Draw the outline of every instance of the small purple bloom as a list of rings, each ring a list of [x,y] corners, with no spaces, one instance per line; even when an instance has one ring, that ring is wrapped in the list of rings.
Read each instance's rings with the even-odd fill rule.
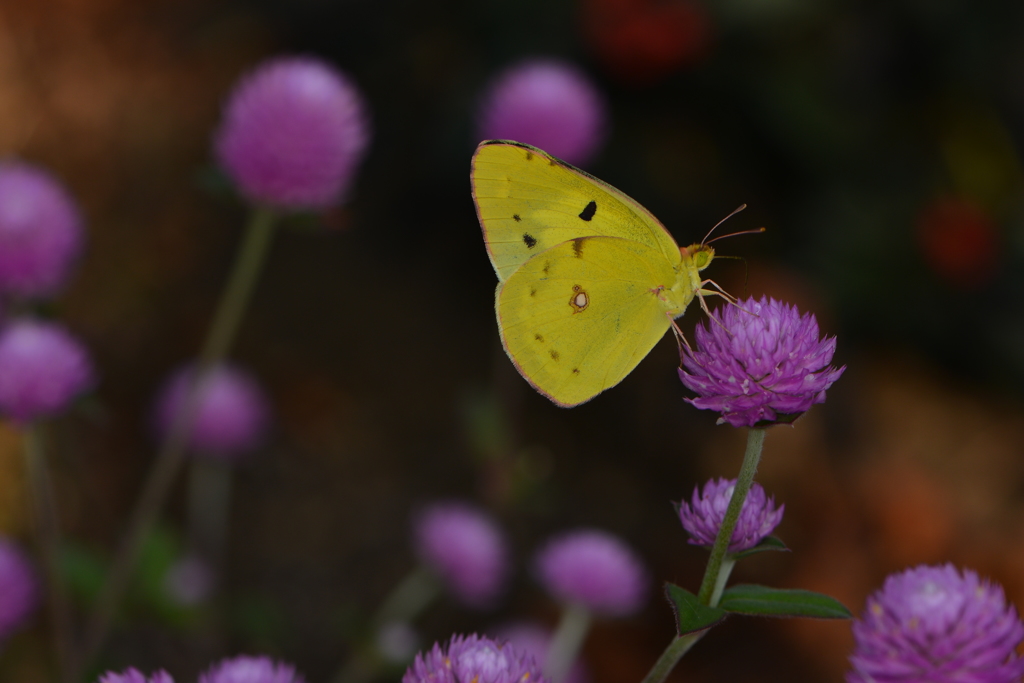
[[[960,572],[950,564],[941,566],[919,566],[888,577],[881,589],[869,597],[862,618],[854,622],[855,651],[850,658],[852,669],[845,679],[850,683],[884,681],[891,683],[926,681],[941,683],[1008,683],[1020,681],[1024,673],[1024,660],[1015,651],[1024,638],[1024,628],[1013,606],[1006,603],[1002,587],[981,579],[971,569]]]
[[[736,484],[736,479],[728,480],[719,478],[707,481],[704,486],[703,493],[699,493],[699,487],[695,487],[692,498],[692,505],[682,501],[678,511],[682,525],[691,537],[688,543],[709,547],[714,545]],[[730,540],[727,552],[734,553],[753,548],[772,532],[782,519],[785,505],[775,506],[774,499],[769,497],[761,485],[754,482],[749,490]]]
[[[163,581],[165,594],[173,601],[180,605],[188,607],[199,605],[208,599],[213,591],[215,580],[215,575],[213,570],[207,562],[195,555],[188,555],[174,562],[168,569]]]
[[[165,671],[156,671],[149,677],[147,677],[135,668],[130,668],[120,673],[110,672],[102,674],[98,680],[98,683],[174,683],[172,677]]]
[[[0,290],[31,298],[52,296],[57,293],[66,281],[83,247],[82,220],[75,202],[63,186],[43,169],[25,163],[13,162],[0,163]]]
[[[221,660],[199,676],[198,683],[305,683],[305,679],[297,672],[293,666],[280,662],[275,662],[265,656],[238,656],[238,657]]]
[[[550,595],[563,602],[578,604],[597,614],[612,616],[626,616],[640,609],[646,595],[648,583],[645,569],[636,554],[619,538],[601,530],[581,530],[563,534],[552,539],[536,554],[535,563],[536,576]]]
[[[67,407],[72,401],[94,383],[94,373],[92,363],[83,345],[60,325],[31,319],[21,319],[9,323],[0,334],[0,411],[16,421],[23,423],[58,413]]]
[[[474,634],[467,636],[454,635],[446,649],[436,643],[430,651],[418,654],[403,676],[402,683],[548,683],[534,659],[510,643],[501,643]]]
[[[712,321],[696,327],[696,351],[685,349],[678,375],[685,386],[698,394],[698,398],[686,400],[696,407],[720,412],[719,424],[728,423],[733,426],[763,427],[775,423],[790,423],[813,405],[825,401],[825,392],[842,374],[845,369],[830,366],[836,346],[835,337],[820,339],[817,322],[813,314],[801,314],[796,308],[763,296],[759,301],[752,298],[718,309],[720,324]]]
[[[221,125],[216,135],[215,146],[218,161],[247,199],[254,203],[286,210],[325,209],[343,200],[369,143],[369,124],[363,97],[349,78],[325,62],[316,59],[290,57],[274,59],[260,65],[241,79],[226,104]]]
[[[38,606],[39,600],[39,588],[34,568],[25,553],[15,544],[7,538],[0,536],[0,643],[22,627]]]
[[[224,363],[211,369],[205,380],[197,404],[191,431],[190,446],[199,454],[225,460],[234,460],[239,456],[258,447],[265,437],[270,413],[268,400],[256,380],[247,372],[232,364]],[[196,366],[189,364],[174,372],[160,390],[154,409],[154,422],[158,436],[165,437],[185,403],[188,393],[191,389]]]
[[[499,528],[492,518],[473,506],[455,500],[433,504],[419,512],[414,519],[414,536],[416,551],[420,561],[439,576],[456,596],[471,607],[488,607],[495,601],[503,588],[508,574],[508,554],[504,538]]]
[[[541,625],[529,622],[516,622],[499,629],[494,633],[500,641],[507,641],[522,652],[534,658],[542,670],[546,665],[549,650],[553,636],[552,632]],[[577,659],[570,669],[563,683],[588,683],[591,679],[582,659]]]
[[[420,639],[418,632],[407,621],[392,621],[385,624],[377,631],[375,641],[377,653],[391,664],[405,664],[413,657],[419,647]]]
[[[606,105],[600,93],[580,70],[569,64],[553,60],[536,60],[522,63],[509,68],[495,78],[482,100],[478,125],[480,136],[485,139],[509,139],[533,145],[572,164],[581,165],[590,160],[602,143],[606,132]]]

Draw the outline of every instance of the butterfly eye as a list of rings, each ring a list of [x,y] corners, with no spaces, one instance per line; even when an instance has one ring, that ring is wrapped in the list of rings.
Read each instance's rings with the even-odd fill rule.
[[[706,245],[692,245],[685,250],[691,258],[694,265],[698,270],[702,270],[708,266],[714,257],[714,249]]]

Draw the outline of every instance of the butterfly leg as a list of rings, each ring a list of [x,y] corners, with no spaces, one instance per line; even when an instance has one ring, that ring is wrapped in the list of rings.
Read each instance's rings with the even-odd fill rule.
[[[727,328],[715,317],[711,313],[708,308],[705,300],[705,296],[719,296],[726,300],[729,304],[734,305],[746,313],[759,317],[757,313],[748,310],[739,305],[738,299],[724,290],[715,282],[709,279],[701,282],[701,289],[697,290],[696,294],[704,311],[713,321],[721,326],[728,332]],[[712,285],[716,288],[715,290],[703,288],[708,284]]]
[[[710,279],[705,279],[700,284],[701,289],[698,290],[697,294],[701,296],[708,295],[715,295],[720,296],[733,305],[739,300],[735,297],[727,292],[716,282]],[[714,286],[715,290],[705,289],[705,285],[709,285]]]
[[[729,304],[737,305],[737,299],[723,290],[718,284],[711,280],[704,280],[701,284],[701,288],[696,291],[696,295],[702,309],[712,321],[726,329],[718,319],[712,314],[707,305],[705,297],[710,296],[719,296],[726,300]],[[717,289],[705,289],[704,285],[712,285]]]
[[[728,301],[731,305],[735,305],[741,310],[756,317],[759,317],[757,313],[748,310],[739,305],[738,299],[724,290],[715,282],[711,280],[704,280],[701,284],[702,289],[698,290],[697,294],[701,299],[702,306],[706,312],[707,310],[704,304],[703,295],[715,295],[720,296]],[[713,285],[718,291],[703,289],[705,284]]]
[[[678,348],[681,356],[683,353],[683,346],[685,345],[686,349],[692,353],[692,348],[685,336],[673,317],[668,313],[666,313],[669,319],[670,325],[676,338]]]

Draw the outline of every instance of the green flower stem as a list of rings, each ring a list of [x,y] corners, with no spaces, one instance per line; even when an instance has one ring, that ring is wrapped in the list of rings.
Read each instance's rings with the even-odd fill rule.
[[[342,665],[331,679],[333,683],[364,683],[374,678],[379,672],[379,656],[376,651],[376,639],[383,628],[392,623],[411,622],[420,614],[440,595],[441,585],[436,576],[425,567],[419,566],[398,583],[381,604],[370,621],[370,634],[373,639],[367,648],[356,644],[347,661]]]
[[[736,561],[731,554],[727,554],[723,560],[721,565],[719,574],[712,593],[709,603],[710,606],[717,606],[730,576]]]
[[[183,463],[197,408],[199,389],[215,365],[224,360],[234,339],[271,243],[275,214],[268,209],[255,207],[231,274],[217,307],[211,327],[204,342],[183,409],[179,412],[160,446],[140,496],[130,518],[128,529],[115,557],[96,603],[86,640],[85,661],[87,665],[98,654],[109,632],[113,617],[127,589],[143,542],[155,523]]]
[[[739,476],[710,556],[697,598],[701,603],[711,606],[717,605],[735,562],[727,553],[729,543],[744,502],[754,477],[762,453],[765,434],[765,429],[750,428],[748,432],[747,445]],[[675,637],[644,679],[642,683],[662,683],[689,649],[706,634],[706,630]]]
[[[717,583],[733,532],[758,466],[762,452],[766,429],[749,428],[747,444],[739,476],[710,556],[698,595],[698,600],[704,604],[714,606],[710,599]]]
[[[207,337],[202,348],[199,359],[200,369],[207,369],[223,360],[227,356],[247,307],[252,291],[264,264],[271,243],[276,215],[272,210],[256,206],[252,213],[228,283],[222,295]]]
[[[424,567],[420,566],[408,574],[389,594],[378,609],[371,621],[372,628],[378,629],[395,622],[411,622],[437,598],[441,590],[441,586],[434,574]]]
[[[550,644],[544,670],[551,683],[562,683],[566,678],[575,660],[588,632],[591,620],[589,610],[584,606],[577,604],[569,604],[565,608]]]
[[[77,667],[73,660],[74,654],[72,645],[73,631],[70,607],[61,574],[59,560],[60,538],[57,514],[52,485],[46,465],[40,424],[29,424],[23,431],[23,444],[26,473],[31,493],[33,526],[45,574],[59,677],[65,683],[71,683],[77,679]]]
[[[230,505],[234,473],[232,464],[207,456],[192,459],[188,468],[187,517],[189,547],[209,563],[219,581],[223,570],[228,534]]]
[[[706,634],[708,630],[704,630],[675,637],[662,654],[644,679],[642,683],[661,683],[665,681],[680,659]]]

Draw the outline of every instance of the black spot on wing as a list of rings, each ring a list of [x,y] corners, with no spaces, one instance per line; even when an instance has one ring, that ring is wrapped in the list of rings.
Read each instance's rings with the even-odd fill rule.
[[[532,288],[531,286],[530,292],[530,296],[532,297],[536,296],[537,290],[536,288]]]
[[[579,215],[579,219],[590,222],[596,213],[597,207],[596,201],[590,201]]]
[[[526,158],[527,162],[532,160],[534,155],[531,151],[527,150],[526,153]]]
[[[559,352],[553,349],[549,350],[549,354],[552,359],[553,360],[558,361],[560,356]]]
[[[579,375],[580,373],[580,372],[579,368],[574,368],[573,367],[572,372],[575,375]]]
[[[520,215],[518,214],[513,214],[512,218],[517,222],[521,222],[522,219]]]
[[[542,343],[544,342],[544,336],[539,333],[535,333],[535,340]]]
[[[537,239],[528,233],[524,233],[522,237],[524,244],[530,249],[534,248],[537,243]]]

